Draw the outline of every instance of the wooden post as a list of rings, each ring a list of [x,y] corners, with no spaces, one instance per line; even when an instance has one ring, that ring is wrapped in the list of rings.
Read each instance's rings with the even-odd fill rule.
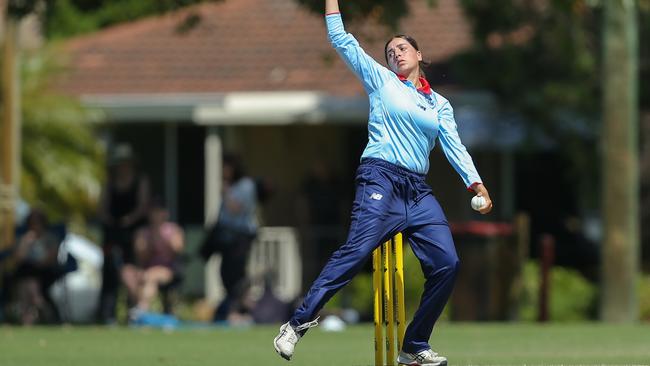
[[[2,71],[2,118],[0,130],[0,250],[9,248],[14,242],[14,230],[15,220],[14,216],[15,204],[19,184],[20,148],[21,135],[19,78],[17,41],[19,20],[7,14],[4,20],[5,27],[4,32]],[[6,15],[6,8],[2,9]]]
[[[539,299],[539,305],[538,322],[547,322],[549,319],[549,308],[551,285],[551,270],[554,263],[555,253],[555,240],[553,236],[549,234],[545,234],[541,237],[540,244],[540,271],[541,277]]]

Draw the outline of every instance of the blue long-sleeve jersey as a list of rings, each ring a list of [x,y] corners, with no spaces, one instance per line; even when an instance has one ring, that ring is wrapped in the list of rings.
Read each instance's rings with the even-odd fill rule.
[[[410,81],[403,81],[394,73],[367,55],[353,36],[345,31],[341,16],[337,13],[327,15],[326,20],[329,39],[334,47],[349,67],[362,82],[369,97],[370,107],[368,129],[368,143],[361,157],[378,158],[399,165],[418,173],[427,174],[429,167],[429,154],[438,139],[446,157],[468,187],[482,181],[477,172],[471,157],[459,138],[452,108],[448,100],[434,92],[428,94],[418,91]]]

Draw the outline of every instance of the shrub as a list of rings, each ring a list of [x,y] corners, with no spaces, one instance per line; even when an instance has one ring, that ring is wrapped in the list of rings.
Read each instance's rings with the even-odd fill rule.
[[[640,278],[638,291],[639,297],[639,316],[641,320],[646,321],[650,321],[650,275],[645,275]]]
[[[597,287],[588,281],[577,271],[561,267],[553,267],[551,271],[549,318],[553,321],[574,321],[592,319],[597,299]],[[538,312],[540,280],[540,270],[537,262],[529,261],[524,268],[524,285],[519,314],[521,320],[533,321],[537,320]]]

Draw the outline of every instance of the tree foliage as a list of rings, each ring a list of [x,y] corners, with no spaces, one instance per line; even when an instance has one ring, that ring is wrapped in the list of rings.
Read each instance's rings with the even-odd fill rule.
[[[44,30],[48,38],[63,38],[90,32],[119,23],[129,21],[151,15],[160,14],[186,6],[204,2],[218,2],[223,0],[140,0],[136,1],[128,0],[46,0],[43,15]]]
[[[94,211],[97,202],[104,173],[103,151],[95,136],[93,126],[88,122],[90,116],[77,100],[55,92],[51,86],[54,77],[62,72],[61,66],[57,63],[53,50],[45,49],[23,56],[21,75],[22,89],[22,131],[23,137],[22,150],[21,195],[28,203],[42,207],[52,219],[62,219],[77,215],[89,214]]]
[[[136,1],[126,0],[45,0],[46,5],[43,19],[46,33],[50,38],[63,38],[93,31],[104,27],[154,14],[159,14],[186,6],[204,2],[217,2],[225,0],[140,0]],[[376,19],[394,28],[396,27],[399,20],[409,13],[408,0],[356,0],[354,1],[341,1],[340,6],[342,10],[350,20],[370,18]],[[317,14],[322,14],[324,10],[324,0],[294,0]],[[433,5],[438,0],[421,0]]]
[[[596,7],[590,7],[585,0],[564,0],[541,2],[510,0],[482,1],[462,0],[462,5],[472,24],[475,42],[473,49],[453,60],[457,73],[465,85],[486,88],[494,92],[509,106],[523,111],[527,117],[539,121],[548,122],[563,116],[554,114],[560,111],[594,116],[598,112],[600,77],[599,73],[600,39],[600,10]]]
[[[459,0],[472,26],[474,43],[470,50],[457,56],[451,61],[453,74],[466,87],[490,91],[497,96],[502,109],[520,116],[526,123],[530,136],[546,136],[556,146],[572,167],[565,179],[576,182],[598,182],[598,164],[593,164],[598,158],[597,141],[600,129],[599,125],[601,78],[600,69],[601,39],[601,10],[598,4],[584,0],[552,0],[543,2],[516,0]],[[592,205],[596,204],[594,195]]]
[[[103,150],[95,135],[93,126],[89,123],[90,115],[75,98],[62,95],[52,87],[52,81],[64,71],[53,50],[49,48],[24,53],[21,58],[20,69],[20,106],[22,124],[20,196],[32,206],[38,207],[46,212],[50,218],[58,221],[75,217],[83,217],[93,212],[98,201],[101,184],[103,180]],[[0,113],[4,107],[4,103],[0,103]]]
[[[409,10],[407,2],[403,0],[356,0],[354,1],[340,1],[339,5],[342,13],[345,14],[347,19],[354,20],[364,19],[369,17],[374,18],[394,28],[396,27],[399,19],[407,15]],[[315,13],[320,14],[324,14],[325,0],[295,0],[299,3]]]
[[[461,3],[473,27],[475,41],[472,50],[452,60],[455,74],[465,86],[491,90],[496,94],[504,107],[516,111],[532,122],[532,128],[541,129],[556,141],[577,168],[572,171],[576,178],[587,176],[597,180],[597,164],[592,163],[597,159],[598,153],[595,138],[585,139],[585,135],[595,137],[600,131],[602,72],[601,66],[602,50],[601,38],[603,17],[602,10],[603,0],[551,0],[542,2],[517,0],[462,0]],[[650,0],[638,0],[639,28],[640,102],[643,109],[650,109],[650,51]]]
[[[462,0],[461,3],[473,27],[475,43],[471,51],[454,60],[457,74],[465,85],[488,88],[498,94],[505,103],[524,112],[535,120],[550,122],[558,117],[552,115],[558,111],[572,111],[595,121],[600,109],[601,70],[600,66],[601,52],[602,1],[574,0],[555,0],[542,2],[517,0]],[[644,82],[650,79],[650,0],[639,0],[640,91],[642,108],[650,108],[650,83]]]

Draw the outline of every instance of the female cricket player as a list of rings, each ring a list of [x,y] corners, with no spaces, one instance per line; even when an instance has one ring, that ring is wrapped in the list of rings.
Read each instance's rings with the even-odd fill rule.
[[[428,343],[434,325],[450,296],[458,267],[458,259],[447,220],[431,189],[424,181],[429,167],[429,154],[438,140],[447,158],[470,190],[485,198],[486,202],[480,211],[483,215],[491,211],[492,203],[472,160],[459,138],[451,104],[443,97],[432,91],[420,67],[422,55],[415,40],[405,35],[394,36],[385,46],[386,68],[367,55],[353,36],[345,32],[337,0],[326,0],[326,21],[329,39],[339,54],[362,83],[369,96],[370,106],[368,127],[369,137],[357,171],[355,197],[352,208],[352,219],[347,240],[332,256],[310,288],[302,304],[295,312],[289,322],[283,325],[274,341],[275,350],[286,360],[291,359],[296,344],[309,328],[317,325],[317,313],[334,294],[351,280],[378,246],[400,232],[407,237],[414,253],[420,261],[426,280],[419,308],[407,328],[397,362],[408,365],[446,365],[447,359],[432,351]]]

